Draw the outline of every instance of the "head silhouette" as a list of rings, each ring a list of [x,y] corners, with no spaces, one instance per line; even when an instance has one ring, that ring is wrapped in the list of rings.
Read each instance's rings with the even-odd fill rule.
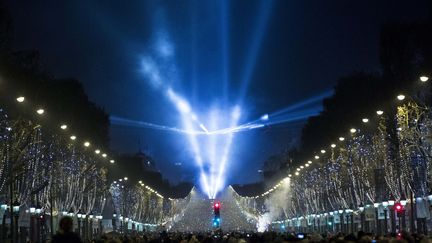
[[[72,218],[68,216],[64,216],[60,221],[59,224],[60,230],[64,232],[71,232],[73,228],[73,220]]]

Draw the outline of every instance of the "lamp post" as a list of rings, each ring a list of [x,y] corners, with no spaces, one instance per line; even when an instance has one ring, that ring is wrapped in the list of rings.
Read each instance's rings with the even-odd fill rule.
[[[406,229],[406,214],[404,210],[404,214],[403,212],[401,219],[400,217],[400,225],[401,231],[405,229]],[[406,204],[407,206],[407,201],[405,196],[403,193],[400,200],[400,204],[405,208]]]
[[[7,210],[8,206],[7,203],[3,203],[0,205],[0,209],[3,214],[2,219],[2,225],[0,233],[1,235],[0,240],[1,238],[2,242],[6,242],[6,237],[7,233],[6,229],[7,229],[5,225],[6,224],[6,220]]]
[[[341,207],[338,211],[340,219],[340,231],[343,233],[345,233],[344,230],[345,232],[344,227],[344,220],[343,213],[344,211]]]
[[[30,215],[30,227],[29,231],[30,237],[30,242],[35,242],[35,230],[34,219],[36,212],[36,206],[32,204],[29,209]]]
[[[81,223],[82,213],[80,209],[77,214],[78,231],[78,235],[81,237],[82,237],[81,230]]]
[[[125,220],[125,230],[124,231],[127,236],[129,229],[128,228],[129,222],[129,218],[126,217]]]
[[[376,203],[376,202],[372,205],[374,205],[375,213],[375,226],[376,232],[379,236],[381,233],[381,229],[379,219],[379,213],[378,209],[380,205],[380,203]]]
[[[89,215],[89,239],[92,240],[93,238],[93,218],[94,216],[92,210]]]
[[[12,206],[13,216],[14,218],[14,222],[13,223],[15,224],[13,228],[14,228],[13,237],[14,242],[18,242],[18,221],[20,209],[20,205],[18,201],[16,200],[15,200]]]
[[[120,226],[120,233],[123,233],[123,216],[119,216]]]
[[[103,230],[103,225],[102,223],[103,217],[104,216],[101,215],[97,216],[99,221],[98,220],[99,224],[99,236],[102,236]]]
[[[394,208],[395,202],[393,195],[391,195],[391,197],[388,201],[389,210],[390,214],[391,231],[391,233],[396,233],[396,227],[395,216],[395,212]]]
[[[117,214],[115,210],[113,214],[112,223],[113,230],[115,233],[116,229],[116,224]]]
[[[388,201],[384,201],[382,204],[384,208],[384,234],[387,234],[388,232],[388,221],[387,212],[387,208],[389,204],[389,202]]]
[[[35,231],[35,236],[38,241],[42,242],[42,238],[40,232],[41,224],[42,218],[41,220],[42,214],[42,208],[40,204],[37,204],[36,208],[35,209],[35,218],[36,218],[35,222],[36,226],[35,228],[36,232]]]
[[[350,219],[351,208],[350,210],[351,207],[350,207],[346,209],[345,208],[346,220],[346,229],[347,233],[353,233],[353,220],[352,216]],[[350,228],[349,226],[350,223]]]
[[[361,230],[363,230],[364,232],[365,228],[365,208],[363,204],[364,203],[360,203],[359,207],[360,213],[360,222]]]
[[[88,224],[87,216],[84,212],[81,217],[82,219],[82,235],[83,235],[82,237],[86,240],[88,237],[88,226],[87,228]]]

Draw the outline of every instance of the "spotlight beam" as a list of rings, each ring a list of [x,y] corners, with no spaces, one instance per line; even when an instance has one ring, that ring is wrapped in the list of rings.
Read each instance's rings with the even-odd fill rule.
[[[239,95],[239,99],[238,103],[241,104],[246,94],[253,72],[254,68],[256,64],[258,55],[262,42],[264,38],[264,35],[269,17],[271,12],[272,6],[272,1],[261,1],[261,4],[259,8],[260,12],[257,19],[255,31],[251,39],[251,44],[249,48],[247,56],[244,60],[246,60],[246,63],[244,67],[241,81],[241,85]]]

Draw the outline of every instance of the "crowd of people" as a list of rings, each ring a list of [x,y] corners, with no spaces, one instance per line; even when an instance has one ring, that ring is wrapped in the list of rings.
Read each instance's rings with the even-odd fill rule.
[[[72,219],[68,217],[64,217],[60,222],[60,230],[53,238],[52,243],[262,243],[273,243],[296,242],[337,243],[351,243],[349,242],[369,243],[432,243],[432,239],[424,235],[410,234],[403,232],[399,234],[391,234],[383,236],[377,236],[373,234],[362,232],[361,231],[356,234],[350,234],[346,235],[341,233],[335,234],[305,234],[290,232],[266,232],[262,233],[252,232],[234,232],[226,233],[221,230],[216,230],[203,233],[191,233],[169,232],[163,231],[159,233],[155,232],[149,232],[141,233],[133,232],[128,235],[121,235],[114,232],[108,233],[103,235],[98,239],[82,241],[78,235],[72,231],[73,223]]]
[[[371,243],[432,243],[432,238],[422,235],[402,233],[401,235],[395,234],[391,234],[383,236],[377,236],[360,232],[357,234],[350,234],[346,235],[341,233],[335,234],[304,234],[286,233],[268,232],[260,233],[252,232],[248,233],[240,232],[234,232],[226,233],[218,232],[196,233],[169,233],[165,232],[159,233],[149,233],[125,235],[109,234],[103,235],[100,239],[96,239],[87,242],[96,243],[270,243],[299,242],[306,243],[310,242],[323,243]],[[58,241],[61,242],[79,242],[77,241]],[[300,234],[305,237],[299,237]]]

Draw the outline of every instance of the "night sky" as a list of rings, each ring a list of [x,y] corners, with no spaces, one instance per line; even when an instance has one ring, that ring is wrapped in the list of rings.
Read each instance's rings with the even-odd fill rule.
[[[264,114],[279,110],[331,90],[339,77],[355,71],[379,71],[379,32],[382,25],[390,21],[410,22],[427,17],[427,1],[292,1],[285,0],[275,1],[145,1],[141,0],[117,1],[94,1],[84,0],[66,1],[44,0],[37,1],[23,0],[7,0],[7,4],[13,18],[15,31],[15,49],[38,49],[46,68],[58,78],[74,77],[82,82],[91,100],[104,108],[111,116],[174,127],[180,127],[179,116],[172,104],[162,94],[164,88],[155,88],[143,70],[142,61],[153,57],[160,70],[164,84],[174,88],[178,94],[188,100],[197,114],[207,114],[214,106],[227,113],[236,104],[240,104],[242,113],[240,120],[244,122],[254,120]],[[135,153],[141,148],[156,159],[158,169],[171,181],[176,182],[181,178],[177,172],[181,168],[174,163],[182,163],[183,178],[190,176],[196,179],[196,167],[185,136],[177,133],[113,124],[111,128],[111,143],[113,151]],[[260,180],[260,175],[257,171],[268,156],[296,144],[304,120],[236,134],[234,138],[228,163],[228,183],[246,183]],[[320,106],[315,104],[297,112],[312,115],[319,112]]]

